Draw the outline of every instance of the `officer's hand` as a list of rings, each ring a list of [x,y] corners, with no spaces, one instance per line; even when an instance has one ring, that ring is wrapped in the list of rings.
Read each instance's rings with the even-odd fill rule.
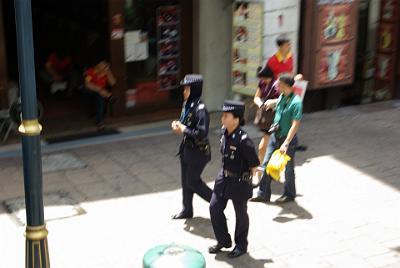
[[[286,154],[287,152],[288,147],[289,145],[285,142],[281,145],[280,149],[280,153],[282,154]]]
[[[172,131],[177,134],[181,133],[180,132],[179,125],[178,127],[179,121],[173,121],[171,124]]]
[[[180,133],[184,133],[184,132],[186,128],[186,126],[180,122],[179,122],[178,126],[180,131]]]

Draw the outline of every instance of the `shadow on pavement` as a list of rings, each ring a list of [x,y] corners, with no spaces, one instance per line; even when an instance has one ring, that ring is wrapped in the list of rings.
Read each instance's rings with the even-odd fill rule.
[[[214,233],[213,232],[213,228],[211,222],[211,220],[206,218],[200,217],[193,217],[195,218],[185,220],[185,225],[184,230],[194,235],[199,236],[206,238],[215,239]]]
[[[215,256],[215,260],[228,263],[229,264],[233,267],[243,267],[260,268],[264,268],[266,264],[270,264],[274,263],[272,259],[255,259],[250,255],[247,253],[237,258],[231,259],[227,257],[228,250],[227,252],[223,251]]]
[[[313,219],[313,217],[311,213],[301,206],[296,202],[293,202],[284,204],[270,203],[274,205],[281,207],[281,210],[278,215],[273,220],[280,223],[285,223],[290,222],[296,220],[308,220]]]

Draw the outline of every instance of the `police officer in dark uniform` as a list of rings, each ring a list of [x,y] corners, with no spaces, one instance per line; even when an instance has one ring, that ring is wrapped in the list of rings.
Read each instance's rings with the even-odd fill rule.
[[[232,258],[240,256],[247,252],[248,241],[249,219],[247,211],[247,201],[252,195],[251,175],[256,174],[259,163],[257,152],[253,143],[245,131],[240,127],[244,125],[244,105],[242,102],[230,101],[225,101],[222,109],[223,113],[221,120],[223,125],[223,134],[221,140],[222,168],[216,179],[213,193],[210,204],[210,213],[212,224],[217,241],[216,245],[209,248],[209,253],[217,253],[223,248],[230,248],[232,244],[231,237],[228,231],[226,219],[224,212],[229,198],[233,203],[236,215],[235,246],[233,250],[228,253],[228,257]]]
[[[211,159],[210,146],[208,138],[209,124],[209,115],[205,106],[200,99],[202,92],[203,79],[201,75],[195,74],[187,74],[180,84],[184,87],[183,94],[184,102],[180,119],[172,122],[171,127],[174,132],[179,134],[183,134],[183,139],[180,146],[179,152],[181,164],[181,179],[183,198],[183,208],[181,212],[171,217],[174,219],[184,219],[193,217],[193,194],[196,193],[202,198],[208,202],[210,202],[212,194],[212,190],[207,186],[201,178],[201,174],[206,165]]]

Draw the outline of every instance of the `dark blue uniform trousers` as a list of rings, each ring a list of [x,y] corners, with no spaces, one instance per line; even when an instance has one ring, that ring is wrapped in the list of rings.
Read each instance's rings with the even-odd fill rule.
[[[231,237],[228,231],[227,222],[224,212],[228,201],[229,200],[215,193],[213,193],[210,204],[210,214],[215,236],[219,244],[224,245],[231,245]],[[249,230],[249,219],[247,211],[247,199],[232,199],[233,204],[236,216],[235,238],[235,242],[236,246],[245,251],[247,250],[248,242],[247,238]]]
[[[194,193],[198,194],[201,198],[208,202],[210,202],[212,194],[212,190],[207,186],[201,178],[201,174],[207,163],[209,161],[207,157],[194,157],[193,159],[189,159],[185,160],[186,157],[181,157],[181,179],[183,198],[183,212],[189,214],[193,214],[193,197]]]

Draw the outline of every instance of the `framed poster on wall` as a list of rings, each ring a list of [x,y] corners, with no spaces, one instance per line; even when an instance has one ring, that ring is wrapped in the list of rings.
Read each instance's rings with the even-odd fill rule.
[[[309,86],[310,90],[339,86],[348,85],[354,82],[355,52],[357,39],[358,19],[358,9],[359,1],[355,0],[310,0],[306,1],[303,43],[302,64],[302,70],[304,77],[310,81]]]
[[[394,52],[397,46],[396,33],[397,26],[395,24],[391,23],[384,23],[382,22],[379,27],[378,38],[378,47],[380,51],[385,52]]]
[[[258,79],[256,75],[257,69],[262,63],[262,48],[263,40],[262,36],[263,30],[263,3],[258,2],[238,1],[233,4],[233,18],[232,41],[232,90],[235,92],[246,95],[254,95],[258,85]]]
[[[348,41],[354,38],[355,28],[351,26],[352,20],[351,16],[352,6],[347,4],[341,4],[337,5],[323,5],[319,7],[319,16],[320,20],[319,24],[319,45],[322,45],[336,43],[344,41]]]
[[[159,90],[171,90],[179,87],[180,75],[180,42],[181,38],[180,27],[180,11],[179,6],[162,6],[157,9],[157,33],[158,53],[157,57]]]
[[[351,49],[351,45],[348,43],[341,44],[322,47],[320,51],[317,55],[317,62],[316,66],[317,82],[316,84],[322,86],[326,84],[340,83],[344,81],[348,80],[352,73],[351,68],[352,70],[353,65],[348,60],[350,53]]]

